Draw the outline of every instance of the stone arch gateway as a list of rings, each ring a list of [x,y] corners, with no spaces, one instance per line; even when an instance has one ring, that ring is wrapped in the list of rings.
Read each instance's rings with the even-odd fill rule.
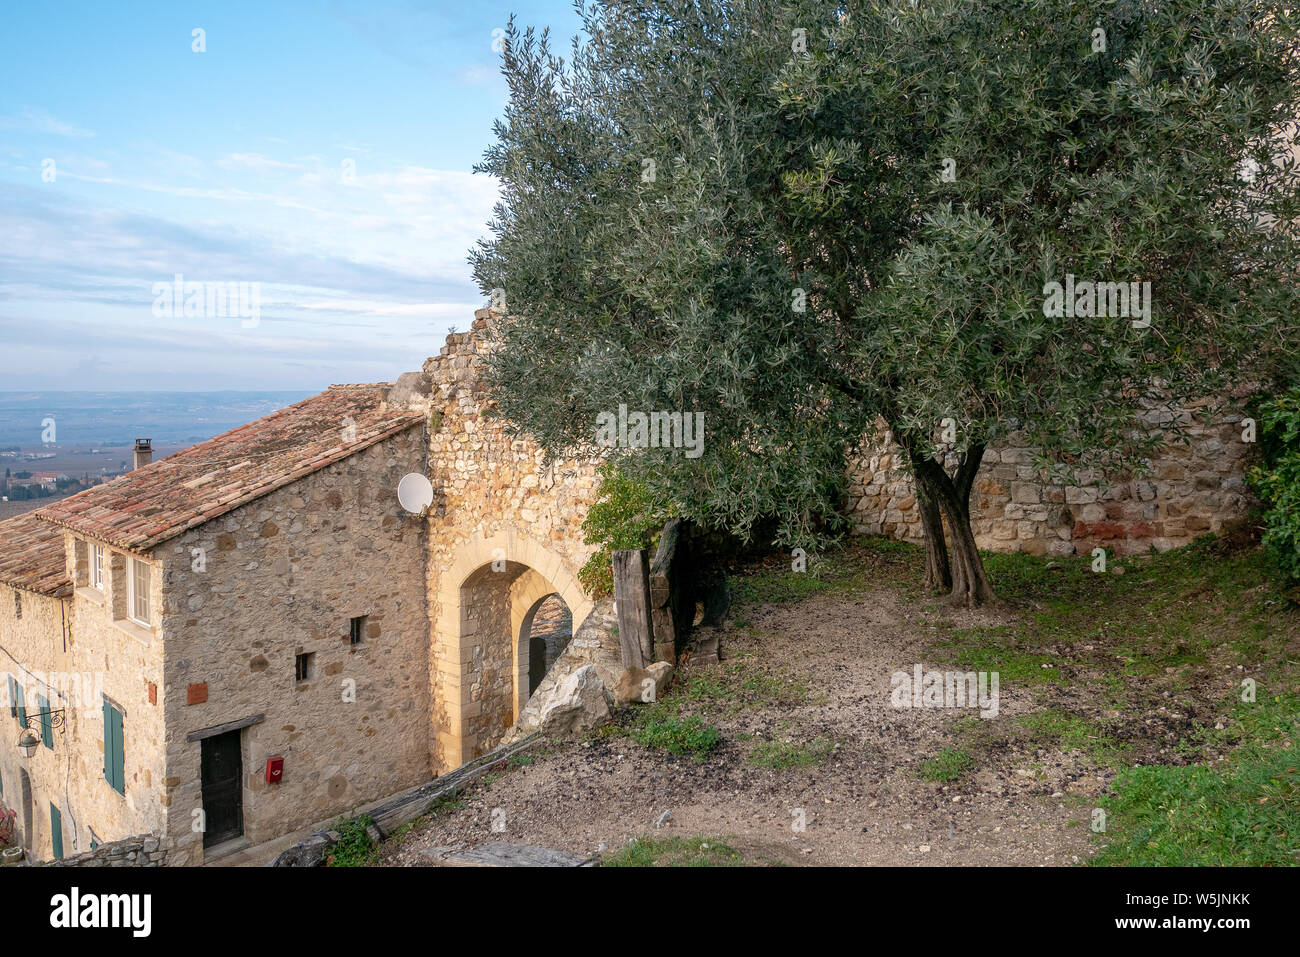
[[[475,536],[462,544],[452,566],[437,571],[436,616],[432,633],[431,684],[437,715],[435,760],[444,770],[472,759],[493,747],[516,720],[528,697],[528,658],[519,640],[524,624],[541,600],[558,592],[578,622],[594,607],[565,558],[528,538],[508,530],[491,537]]]

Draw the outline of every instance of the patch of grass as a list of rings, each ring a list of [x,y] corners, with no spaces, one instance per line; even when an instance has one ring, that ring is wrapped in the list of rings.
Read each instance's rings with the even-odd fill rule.
[[[773,741],[763,741],[756,744],[750,754],[749,763],[756,766],[778,769],[789,768],[804,768],[822,764],[832,753],[836,746],[834,742],[824,738],[818,738],[808,743]]]
[[[730,662],[719,669],[691,673],[685,678],[677,681],[654,707],[663,712],[683,714],[689,710],[721,715],[733,715],[746,710],[794,706],[806,703],[809,697],[809,686],[803,680],[760,671],[751,660]]]
[[[1053,682],[1060,681],[1059,658],[1019,647],[1017,629],[1013,625],[952,630],[949,638],[936,646],[946,661],[965,671],[998,672],[1000,684],[1012,682],[1021,683]]]
[[[832,590],[836,583],[834,574],[820,574],[816,571],[794,572],[789,566],[785,568],[763,568],[732,580],[730,584],[733,602],[739,605],[750,604],[776,604],[800,601]]]
[[[1294,738],[1300,703],[1293,694],[1236,707],[1233,726],[1218,734],[1223,742],[1241,742],[1225,761],[1214,765],[1166,766],[1141,766],[1125,770],[1116,777],[1113,794],[1100,801],[1108,816],[1102,851],[1089,862],[1095,865],[1144,866],[1300,866],[1300,755]]]
[[[511,756],[507,761],[507,766],[510,770],[528,766],[534,763],[540,755],[532,752],[523,752]]]
[[[731,846],[717,839],[672,837],[659,839],[651,838],[636,838],[619,850],[601,858],[600,867],[690,867],[739,866],[747,863],[744,857]]]
[[[923,568],[924,554],[920,546],[883,537],[855,538],[821,556],[808,556],[807,571],[795,572],[789,553],[774,556],[763,563],[749,566],[730,580],[733,607],[740,609],[749,604],[777,604],[793,602],[820,595],[852,594],[865,590],[869,581],[876,586],[886,579],[906,590],[919,585],[915,573]]]
[[[716,747],[722,738],[717,727],[705,724],[698,714],[683,716],[662,711],[650,710],[641,714],[631,728],[629,733],[633,740],[644,746],[662,749],[672,754],[691,756],[697,762],[701,762],[709,751]]]
[[[340,817],[335,821],[332,829],[340,833],[340,839],[331,848],[326,858],[326,867],[360,867],[372,865],[378,859],[378,848],[366,832],[367,828],[375,822],[367,814],[349,818]]]
[[[1017,723],[1029,731],[1037,743],[1066,750],[1076,749],[1107,765],[1119,766],[1130,749],[1129,745],[1117,741],[1103,729],[1093,722],[1078,715],[1072,715],[1057,709],[1044,709],[1022,716]]]
[[[946,747],[935,756],[922,762],[920,773],[923,778],[942,783],[948,783],[958,780],[975,765],[974,759],[964,750]]]

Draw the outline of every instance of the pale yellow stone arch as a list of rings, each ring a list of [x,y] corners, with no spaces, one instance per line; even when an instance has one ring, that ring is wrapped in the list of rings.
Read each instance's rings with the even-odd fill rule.
[[[467,593],[495,561],[510,574],[509,618],[512,653],[512,700],[515,718],[527,697],[527,659],[519,654],[519,636],[523,621],[540,599],[557,592],[570,609],[575,630],[594,606],[568,562],[560,555],[511,528],[488,536],[477,533],[457,545],[455,562],[438,573],[438,612],[434,626],[432,662],[435,694],[441,693],[442,702],[435,702],[435,712],[445,714],[445,727],[435,728],[443,772],[470,760],[479,750],[477,736],[466,731],[472,718],[478,717],[480,702],[472,700],[475,630],[477,626],[466,606]]]

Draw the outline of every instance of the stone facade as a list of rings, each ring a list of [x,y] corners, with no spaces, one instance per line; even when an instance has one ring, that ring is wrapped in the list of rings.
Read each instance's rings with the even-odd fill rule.
[[[173,820],[177,859],[196,860],[202,837],[190,828],[193,812],[203,806],[200,782],[200,742],[188,739],[193,733],[262,714],[263,719],[242,729],[243,830],[252,843],[267,840],[428,778],[428,631],[424,596],[423,523],[398,507],[395,491],[401,476],[424,468],[423,430],[414,427],[180,536],[156,550],[164,580],[161,623],[165,641],[164,679],[166,774],[158,791]],[[265,781],[266,758],[283,757],[283,776],[277,784]],[[307,680],[296,681],[296,657],[312,655]],[[351,644],[352,618],[365,618],[360,643]],[[188,688],[204,685],[203,701],[189,704]]]
[[[42,739],[31,758],[23,758],[15,746],[20,731],[11,706],[0,722],[10,722],[0,747],[0,776],[5,804],[14,809],[31,857],[41,861],[54,855],[51,806],[57,807],[65,856],[88,848],[92,840],[162,829],[161,800],[154,787],[164,768],[160,749],[162,718],[159,709],[148,702],[148,686],[161,680],[161,647],[145,635],[114,626],[104,610],[124,601],[124,562],[116,561],[104,569],[104,590],[86,588],[85,569],[76,565],[77,550],[68,548],[70,578],[79,585],[72,596],[61,599],[0,585],[0,646],[7,655],[4,669],[18,683],[31,725]],[[124,749],[129,762],[122,795],[109,785],[104,773],[103,696],[117,703],[124,714]],[[52,713],[48,736],[37,719],[43,697],[50,712],[61,712],[61,728]],[[15,593],[22,604],[22,618],[15,618]]]

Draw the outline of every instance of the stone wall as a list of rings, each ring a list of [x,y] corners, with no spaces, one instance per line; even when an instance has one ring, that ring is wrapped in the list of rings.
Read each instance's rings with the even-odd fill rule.
[[[1106,485],[1098,481],[1072,486],[1048,483],[1032,465],[1032,452],[1017,435],[986,453],[972,490],[972,522],[979,547],[999,552],[1022,551],[1037,555],[1087,554],[1099,546],[1114,549],[1120,556],[1185,545],[1201,534],[1219,531],[1224,522],[1241,517],[1249,505],[1242,471],[1253,446],[1242,439],[1241,414],[1226,411],[1207,426],[1188,416],[1189,445],[1170,445],[1161,451],[1147,477],[1121,477]],[[913,485],[901,466],[906,458],[885,432],[883,439],[867,445],[851,464],[849,514],[856,532],[921,542],[922,534]]]
[[[74,656],[66,641],[71,604],[65,600],[0,584],[0,673],[0,701],[0,802],[17,812],[16,822],[30,857],[47,860],[52,854],[50,803],[57,805],[63,818],[65,852],[85,829],[70,822],[82,822],[87,803],[80,775],[68,773],[80,770],[83,758],[68,747],[73,738],[71,728],[52,734],[52,750],[41,744],[30,758],[24,758],[15,746],[20,734],[19,720],[12,715],[6,676],[12,675],[21,687],[27,713],[37,734],[44,738],[37,720],[39,694],[50,699],[50,710],[75,710],[76,701],[63,701],[63,678],[75,669]],[[25,773],[29,787],[30,826],[25,822],[23,777]]]
[[[159,547],[168,585],[164,592],[166,736],[166,777],[161,783],[171,819],[168,832],[177,838],[176,862],[200,860],[202,835],[191,831],[192,813],[202,806],[199,741],[188,741],[188,734],[264,714],[263,719],[242,729],[244,835],[255,843],[316,822],[429,778],[428,619],[424,599],[425,523],[400,509],[395,492],[401,476],[425,469],[425,438],[418,425],[199,527]],[[277,783],[265,782],[266,758],[284,757],[283,779]],[[295,680],[296,655],[313,654],[308,680]],[[350,618],[366,617],[361,644],[350,645]],[[206,557],[201,570],[195,568],[195,548]]]
[[[90,541],[66,531],[65,550],[69,574],[75,586],[69,632],[70,669],[94,675],[95,693],[84,695],[79,708],[70,708],[68,725],[55,747],[67,747],[71,761],[70,778],[81,797],[65,815],[65,831],[76,821],[76,834],[64,842],[65,855],[88,848],[92,834],[98,842],[110,842],[140,833],[163,833],[167,813],[160,784],[165,775],[164,734],[163,642],[160,636],[162,571],[149,553],[133,556],[149,561],[151,581],[150,628],[143,628],[126,618],[128,555],[105,545],[103,589],[89,587]],[[119,794],[105,778],[103,700],[106,696],[122,713],[125,794]]]
[[[27,775],[31,797],[30,857],[41,860],[53,857],[51,804],[58,808],[65,856],[88,848],[91,839],[112,840],[131,834],[163,829],[163,812],[153,785],[162,773],[162,711],[149,700],[149,685],[161,681],[161,649],[148,630],[111,617],[115,603],[125,609],[125,557],[117,552],[106,555],[103,590],[87,588],[84,545],[65,533],[65,552],[75,592],[64,600],[0,584],[0,667],[22,686],[27,713],[42,742],[30,758],[23,758],[14,746],[19,736],[19,722],[10,714],[6,681],[0,678],[6,706],[1,713],[0,780],[5,804],[16,811],[20,829],[24,823],[23,776]],[[124,712],[125,795],[113,789],[104,776],[103,696],[111,698]],[[40,694],[49,700],[49,711],[62,711],[63,727],[52,727],[48,743],[38,720]],[[19,595],[23,616],[17,617],[14,595]]]
[[[516,591],[511,600],[509,632],[497,625],[484,629],[466,610],[492,600],[476,596],[478,589],[495,590],[490,576],[498,575],[512,585],[521,574],[515,566],[530,568],[545,581],[543,594],[559,592],[577,622],[585,619],[592,603],[575,576],[593,549],[583,543],[581,524],[597,493],[596,461],[560,461],[546,467],[541,450],[532,441],[509,438],[502,422],[486,414],[489,406],[482,380],[488,310],[478,311],[472,331],[450,335],[441,353],[425,362],[420,387],[407,400],[430,411],[428,472],[438,496],[428,517],[428,595],[433,648],[429,676],[434,726],[433,765],[437,773],[456,767],[485,751],[499,736],[496,704],[483,698],[493,680],[485,681],[484,663],[492,668],[508,654],[515,660],[515,713],[519,710],[518,677],[521,668],[527,681],[526,662],[520,660],[517,626],[538,596]]]
[[[101,845],[94,849],[61,860],[47,862],[47,866],[78,867],[160,867],[169,864],[170,840],[153,835],[140,835]]]

